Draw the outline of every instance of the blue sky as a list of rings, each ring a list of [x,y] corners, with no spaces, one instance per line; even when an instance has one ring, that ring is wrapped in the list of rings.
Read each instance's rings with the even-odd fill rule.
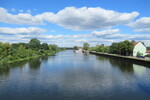
[[[117,42],[125,40],[133,40],[145,42],[148,47],[150,44],[150,15],[149,11],[150,7],[150,0],[23,0],[0,0],[0,41],[13,43],[14,42],[28,42],[32,38],[37,38],[41,40],[41,42],[46,42],[50,44],[56,44],[60,46],[70,47],[75,45],[80,46],[85,42],[89,42],[93,46],[98,44],[102,44],[109,45],[113,42]]]

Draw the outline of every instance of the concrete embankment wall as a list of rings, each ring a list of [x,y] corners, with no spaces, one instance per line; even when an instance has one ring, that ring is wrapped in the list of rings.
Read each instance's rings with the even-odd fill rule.
[[[148,60],[141,58],[137,58],[126,56],[124,56],[113,54],[104,53],[91,51],[90,53],[92,54],[99,55],[103,56],[116,58],[120,58],[120,60],[123,59],[130,61],[132,61],[140,63],[144,63],[149,64],[150,67],[150,60]]]

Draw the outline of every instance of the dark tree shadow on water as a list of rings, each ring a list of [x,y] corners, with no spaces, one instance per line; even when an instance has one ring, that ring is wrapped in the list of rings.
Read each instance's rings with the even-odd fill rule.
[[[0,66],[0,76],[5,75],[5,76],[9,75],[10,68],[6,66]]]
[[[109,58],[102,56],[96,56],[96,59],[103,61],[108,61],[109,59]]]
[[[41,56],[41,60],[48,60],[48,56],[43,56],[42,58]]]
[[[1,65],[0,66],[0,75],[5,75],[5,76],[9,75],[11,69],[16,68],[23,68],[24,66],[27,62],[28,61],[20,61],[22,62],[17,62],[9,64]]]
[[[133,73],[134,71],[133,67],[133,63],[128,62],[121,59],[114,59],[110,58],[109,60],[113,67],[118,67],[122,72],[129,73]]]
[[[28,62],[30,70],[31,69],[35,69],[35,70],[40,68],[41,64],[41,58],[37,58],[33,59],[30,59]]]

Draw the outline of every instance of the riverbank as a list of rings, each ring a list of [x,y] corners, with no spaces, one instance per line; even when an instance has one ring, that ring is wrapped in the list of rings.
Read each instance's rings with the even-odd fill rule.
[[[12,60],[9,60],[6,62],[5,63],[0,61],[0,65],[9,64],[10,64],[23,61],[35,58],[37,58],[45,56],[51,56],[63,50],[57,50],[59,51],[55,51],[50,53],[38,55],[29,57],[16,59]]]
[[[145,59],[141,58],[137,58],[130,56],[125,56],[114,54],[102,53],[100,52],[90,51],[91,54],[99,55],[103,56],[112,57],[124,59],[132,61],[131,60],[133,61],[145,63],[150,63],[150,60]]]

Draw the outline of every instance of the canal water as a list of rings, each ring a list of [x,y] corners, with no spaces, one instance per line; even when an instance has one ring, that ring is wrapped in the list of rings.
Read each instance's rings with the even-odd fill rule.
[[[144,65],[140,65],[135,63],[117,59],[99,56],[93,55],[88,55],[73,53],[72,49],[55,54],[55,56],[51,56],[34,59],[29,60],[18,63],[6,65],[0,67],[0,100],[150,100],[150,70],[149,66]]]

